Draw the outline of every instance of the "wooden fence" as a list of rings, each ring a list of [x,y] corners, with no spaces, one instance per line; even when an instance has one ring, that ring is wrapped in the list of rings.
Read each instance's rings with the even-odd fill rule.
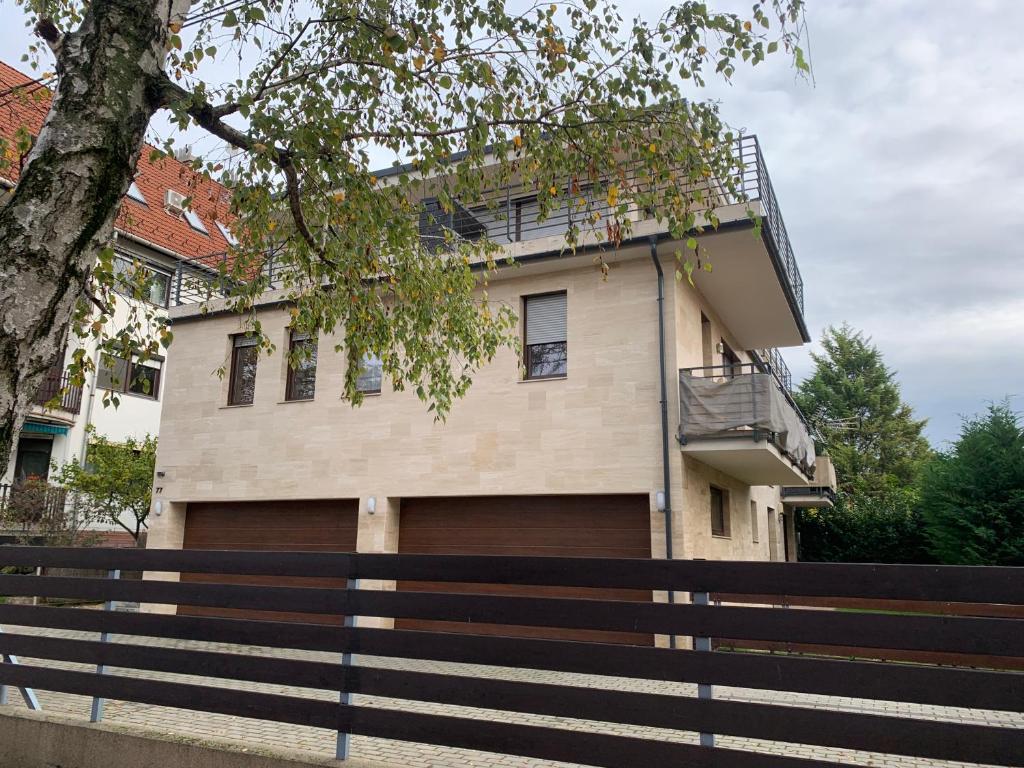
[[[710,595],[774,595],[1024,606],[1024,569],[994,568],[458,556],[31,548],[0,548],[0,565],[345,579],[349,588],[308,588],[211,583],[1,575],[0,594],[240,608],[357,617],[391,617],[461,622],[453,633],[341,626],[0,604],[0,624],[332,652],[339,661],[320,661],[119,642],[48,637],[23,630],[0,633],[0,654],[136,669],[132,676],[63,670],[40,664],[0,664],[0,684],[313,726],[348,735],[372,736],[599,766],[676,765],[739,768],[825,768],[835,761],[680,742],[641,730],[630,736],[352,704],[347,696],[357,694],[700,733],[705,745],[716,735],[1008,766],[1024,766],[1024,729],[829,708],[820,701],[784,705],[712,698],[712,685],[1021,713],[1024,709],[1024,675],[1020,672],[884,662],[468,634],[465,622],[671,635],[699,638],[719,638],[917,651],[1003,659],[1024,658],[1024,620],[1012,617],[907,614],[704,604]],[[493,679],[470,667],[453,674],[360,666],[353,654],[699,684],[699,697],[601,687]],[[358,579],[585,587],[676,593],[677,603],[459,593],[373,591],[355,588]],[[219,687],[217,678],[342,692],[341,702]],[[145,671],[204,676],[202,685],[147,678]]]

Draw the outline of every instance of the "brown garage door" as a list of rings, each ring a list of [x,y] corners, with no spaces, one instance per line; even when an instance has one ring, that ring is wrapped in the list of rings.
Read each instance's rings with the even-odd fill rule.
[[[399,537],[399,553],[650,558],[651,546],[649,499],[646,495],[577,495],[569,496],[509,496],[402,498]],[[398,628],[642,644],[651,644],[652,638],[646,635],[579,630],[575,631],[530,627],[402,620],[395,623]],[[650,600],[650,593],[641,591],[553,587],[401,582],[397,588],[412,591],[474,592],[492,594],[587,597],[597,599]]]
[[[194,503],[188,505],[185,528],[184,549],[290,551],[356,551],[358,500],[338,500]],[[212,581],[220,583],[318,587],[344,586],[344,579],[314,579],[297,577],[196,574],[182,574],[182,581]],[[179,614],[340,624],[343,617],[331,618],[318,615],[181,606]]]

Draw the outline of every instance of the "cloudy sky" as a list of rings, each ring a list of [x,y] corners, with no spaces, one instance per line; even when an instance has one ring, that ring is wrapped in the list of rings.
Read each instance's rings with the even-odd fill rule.
[[[870,335],[898,374],[906,398],[929,423],[928,436],[937,447],[956,436],[961,414],[971,414],[1008,395],[1024,411],[1024,129],[1024,47],[1020,43],[1024,6],[1019,0],[963,3],[952,0],[809,0],[807,16],[814,83],[795,77],[781,59],[751,70],[739,70],[732,86],[713,88],[728,121],[759,136],[805,281],[807,320],[816,339],[826,325],[847,322]],[[28,42],[20,8],[0,0],[0,56],[16,65]],[[784,351],[797,380],[808,373],[811,348]],[[670,0],[620,3],[622,9],[656,16]],[[749,2],[723,2],[748,11]]]

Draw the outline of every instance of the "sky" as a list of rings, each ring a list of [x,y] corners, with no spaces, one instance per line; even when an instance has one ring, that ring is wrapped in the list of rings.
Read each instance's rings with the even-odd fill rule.
[[[718,99],[726,121],[758,136],[805,283],[806,317],[815,344],[782,351],[797,381],[812,371],[811,355],[825,327],[846,322],[869,335],[896,373],[905,397],[920,418],[928,418],[927,436],[940,449],[957,436],[962,415],[972,415],[1009,395],[1016,410],[1024,410],[1024,90],[1023,2],[1014,0],[963,3],[956,0],[808,0],[807,19],[813,82],[797,77],[780,56],[754,69],[739,68],[731,85],[717,85],[692,97]],[[29,41],[21,10],[10,0],[0,0],[0,57],[16,66]],[[623,12],[655,17],[668,6],[669,0],[619,0]],[[711,0],[711,7],[749,11],[749,1]]]

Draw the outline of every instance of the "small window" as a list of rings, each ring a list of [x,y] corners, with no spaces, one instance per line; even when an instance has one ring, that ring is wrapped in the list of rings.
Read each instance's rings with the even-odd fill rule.
[[[172,275],[126,256],[117,255],[114,261],[114,269],[115,275],[118,279],[117,288],[121,294],[134,298],[142,298],[152,304],[165,308],[169,302],[172,279]]]
[[[380,393],[382,381],[382,362],[379,356],[371,353],[368,353],[363,356],[360,367],[360,371],[357,380],[357,390],[362,393],[367,394],[375,394]]]
[[[234,247],[238,245],[238,240],[230,230],[229,228],[219,221],[216,221],[216,225],[224,238],[230,246]]]
[[[728,495],[726,491],[715,486],[710,486],[710,501],[711,523],[712,535],[717,536],[725,537],[729,536],[729,516]]]
[[[126,195],[131,199],[142,204],[146,205],[147,202],[141,191],[135,182],[133,181],[130,185]]]
[[[752,543],[759,543],[759,521],[756,501],[752,500],[750,502],[750,518],[752,534]]]
[[[289,361],[285,400],[292,401],[313,400],[315,393],[315,385],[317,362],[317,341],[315,337],[307,333],[303,333],[292,330],[290,334],[289,351],[291,360]]]
[[[240,334],[232,337],[232,350],[228,405],[249,405],[253,403],[254,399],[258,354],[258,343],[255,337]]]
[[[567,372],[567,301],[566,293],[562,292],[528,297],[524,297],[525,359],[525,374],[527,379],[540,379],[566,376]]]
[[[143,361],[134,356],[131,361],[121,358],[114,358],[109,365],[105,361],[101,360],[96,376],[97,387],[116,392],[127,393],[158,400],[162,368],[162,359],[153,357]]]
[[[208,234],[208,231],[199,216],[192,209],[185,209],[183,212],[184,217],[188,224],[195,230],[204,234]]]

